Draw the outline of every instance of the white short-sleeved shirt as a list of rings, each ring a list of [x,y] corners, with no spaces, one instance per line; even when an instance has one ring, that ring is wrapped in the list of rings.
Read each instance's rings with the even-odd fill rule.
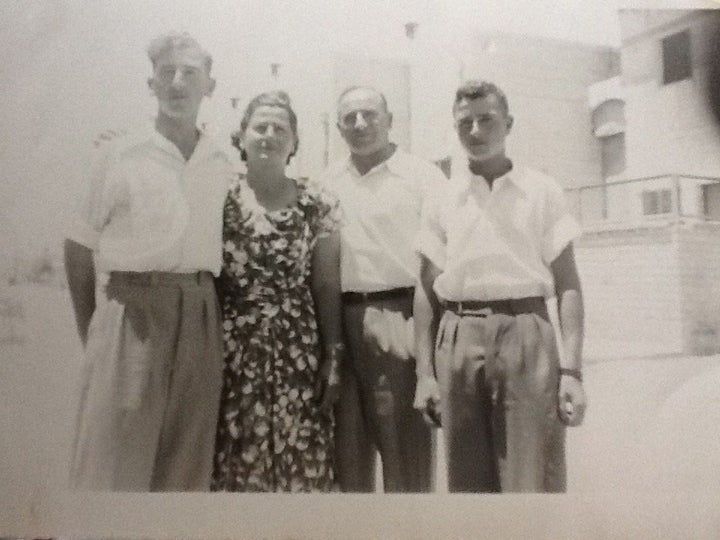
[[[414,248],[416,236],[420,226],[420,218],[423,201],[433,185],[447,185],[447,180],[436,166],[397,148],[392,156],[363,175],[359,173],[349,158],[332,165],[324,173],[320,181],[339,197],[344,216],[344,225],[341,231],[341,283],[343,291],[370,292],[412,286],[416,283],[419,269],[419,260]]]
[[[556,181],[540,172],[524,167],[516,167],[494,181],[492,191],[484,178],[473,174],[464,166],[453,169],[453,178],[444,188],[427,199],[423,210],[422,227],[417,246],[419,251],[443,271],[433,285],[438,298],[452,301],[513,299],[534,296],[550,297],[554,295],[554,283],[550,264],[581,231],[575,219],[570,215],[562,189]]]
[[[96,251],[96,265],[100,271],[151,271],[192,272],[207,270],[217,275],[221,265],[223,204],[234,173],[228,157],[205,133],[201,134],[192,156],[186,161],[176,146],[153,128],[149,127],[115,140],[102,149],[93,166],[66,237]]]

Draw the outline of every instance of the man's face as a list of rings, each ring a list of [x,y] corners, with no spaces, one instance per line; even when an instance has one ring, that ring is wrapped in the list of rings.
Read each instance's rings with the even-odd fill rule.
[[[392,115],[385,109],[381,96],[371,89],[360,88],[348,92],[342,99],[338,107],[338,118],[337,127],[352,153],[358,155],[369,155],[379,151],[389,145],[389,133],[392,123]]]
[[[177,119],[193,119],[197,116],[202,99],[211,94],[214,88],[215,82],[208,74],[202,53],[195,48],[175,48],[164,52],[156,61],[152,77],[147,82],[158,100],[160,113],[170,118]]]
[[[459,139],[470,159],[478,161],[482,161],[505,154],[505,140],[510,131],[513,121],[512,116],[504,112],[496,95],[491,94],[484,97],[473,99],[465,99],[460,102],[454,113],[455,126]]]

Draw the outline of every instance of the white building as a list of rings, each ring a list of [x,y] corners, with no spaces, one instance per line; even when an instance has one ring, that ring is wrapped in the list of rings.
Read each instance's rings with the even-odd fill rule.
[[[719,13],[712,10],[670,10],[650,11],[624,10],[619,13],[621,29],[621,76],[590,86],[588,93],[594,133],[601,145],[603,182],[569,192],[586,232],[577,250],[586,296],[587,325],[591,355],[638,355],[679,353],[712,353],[720,351],[720,234],[720,141],[708,101],[708,67],[719,59],[710,53],[718,29]]]

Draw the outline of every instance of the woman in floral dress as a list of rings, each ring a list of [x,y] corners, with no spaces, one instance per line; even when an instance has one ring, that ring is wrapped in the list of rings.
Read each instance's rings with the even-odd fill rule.
[[[231,188],[224,207],[223,269],[217,285],[223,314],[225,369],[224,382],[216,444],[213,489],[224,491],[327,491],[334,488],[332,406],[339,388],[339,362],[342,351],[340,319],[339,248],[339,213],[337,201],[314,184],[285,177],[285,167],[297,148],[297,119],[284,92],[269,92],[254,98],[247,107],[236,144],[248,169]]]

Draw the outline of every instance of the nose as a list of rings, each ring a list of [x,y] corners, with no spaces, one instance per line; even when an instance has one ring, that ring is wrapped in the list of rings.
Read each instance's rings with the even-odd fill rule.
[[[368,126],[367,122],[364,117],[364,116],[361,112],[357,112],[355,116],[355,120],[354,125],[355,129],[362,129]]]
[[[476,136],[480,133],[480,129],[479,124],[477,119],[473,119],[472,126],[470,131],[470,135]]]
[[[174,72],[172,82],[173,86],[181,86],[184,81],[183,73],[181,69],[176,69]]]

